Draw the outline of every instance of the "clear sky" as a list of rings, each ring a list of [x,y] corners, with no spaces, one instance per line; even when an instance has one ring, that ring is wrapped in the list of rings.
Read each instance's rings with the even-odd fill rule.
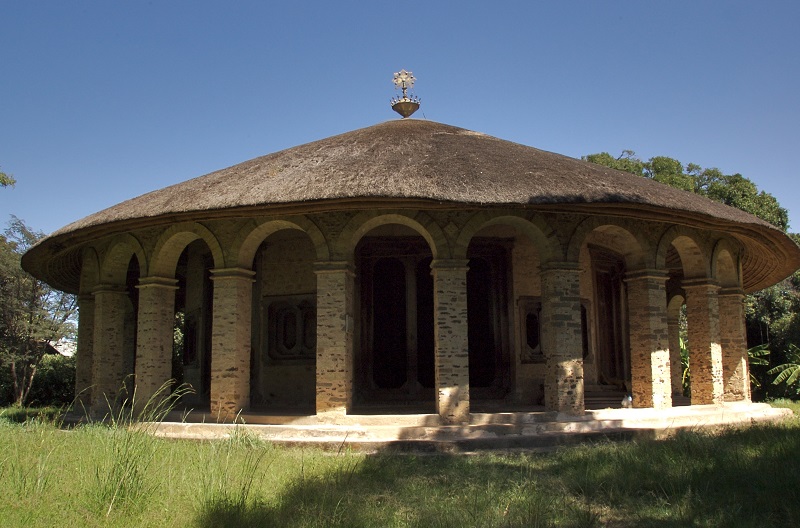
[[[44,233],[134,196],[288,147],[397,118],[388,105],[395,92],[391,74],[403,68],[414,71],[422,107],[415,117],[454,125],[574,157],[605,150],[616,155],[628,148],[644,159],[662,155],[748,177],[790,211],[791,231],[800,231],[800,191],[798,163],[800,135],[800,1],[679,1],[427,2],[107,1],[0,1],[0,169],[19,180],[15,188],[0,189],[0,217],[3,227],[12,214]]]

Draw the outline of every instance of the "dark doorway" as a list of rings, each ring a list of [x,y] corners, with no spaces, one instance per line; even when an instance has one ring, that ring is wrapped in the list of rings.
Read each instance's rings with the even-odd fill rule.
[[[356,402],[428,402],[432,405],[434,392],[433,285],[430,268],[432,257],[426,241],[420,237],[365,237],[356,249],[360,294],[360,344],[356,352]]]
[[[596,313],[596,324],[598,379],[599,384],[614,385],[623,388],[630,382],[630,363],[627,326],[627,296],[624,283],[625,265],[621,256],[606,249],[589,246],[592,264]]]
[[[356,351],[356,403],[434,403],[435,368],[432,258],[427,242],[420,237],[395,236],[391,237],[364,237],[356,250],[358,285],[360,293],[359,329],[360,339]],[[470,246],[467,282],[468,296],[469,358],[471,397],[475,399],[503,397],[509,391],[510,379],[509,313],[508,309],[509,243],[503,240],[491,239],[475,239]]]
[[[510,348],[508,327],[509,313],[509,254],[512,242],[500,239],[478,238],[471,242],[468,253],[469,261],[469,270],[467,274],[469,361],[469,376],[471,399],[497,399],[506,396],[510,386]]]
[[[211,346],[213,315],[213,284],[210,278],[210,269],[214,266],[210,252],[202,241],[194,241],[183,250],[177,262],[175,276],[178,281],[178,287],[175,298],[174,335],[172,362],[172,376],[177,382],[190,384],[195,392],[183,398],[186,404],[206,408],[210,405],[211,365]]]

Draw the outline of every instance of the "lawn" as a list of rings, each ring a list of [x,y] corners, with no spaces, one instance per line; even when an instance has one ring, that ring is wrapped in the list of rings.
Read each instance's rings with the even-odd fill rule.
[[[326,527],[412,527],[651,526],[668,527],[691,526],[800,526],[800,405],[784,402],[797,413],[784,423],[730,429],[712,434],[699,431],[680,433],[670,439],[573,447],[546,454],[412,455],[352,453],[277,447],[241,433],[226,441],[198,442],[159,439],[121,427],[86,425],[67,431],[55,425],[52,411],[43,418],[0,409],[0,527],[25,526],[214,527],[223,526]]]

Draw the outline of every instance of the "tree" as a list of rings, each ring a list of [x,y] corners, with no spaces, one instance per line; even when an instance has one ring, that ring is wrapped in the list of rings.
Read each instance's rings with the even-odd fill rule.
[[[664,156],[653,157],[645,162],[636,157],[635,152],[625,149],[617,159],[605,152],[583,156],[584,160],[632,173],[687,191],[702,195],[717,201],[746,211],[774,225],[784,231],[788,230],[788,211],[782,207],[774,196],[763,191],[759,191],[754,183],[740,174],[726,175],[716,168],[704,168],[691,163],[684,166],[680,161]]]
[[[7,229],[0,237],[0,368],[10,369],[13,388],[13,400],[18,405],[24,405],[34,380],[39,365],[50,347],[61,339],[74,339],[76,332],[75,317],[77,313],[77,301],[75,296],[58,291],[22,270],[20,263],[21,255],[44,235],[33,231],[13,215]]]
[[[16,180],[12,177],[1,171],[0,172],[0,187],[2,187],[13,186],[16,182]]]

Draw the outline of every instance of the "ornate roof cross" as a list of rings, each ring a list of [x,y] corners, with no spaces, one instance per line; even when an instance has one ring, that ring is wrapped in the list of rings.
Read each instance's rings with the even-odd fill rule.
[[[404,118],[411,116],[420,106],[420,99],[412,93],[409,97],[408,90],[413,87],[416,79],[410,71],[403,69],[399,72],[394,73],[393,81],[397,90],[402,89],[402,98],[394,97],[391,99],[392,109],[398,113]]]

